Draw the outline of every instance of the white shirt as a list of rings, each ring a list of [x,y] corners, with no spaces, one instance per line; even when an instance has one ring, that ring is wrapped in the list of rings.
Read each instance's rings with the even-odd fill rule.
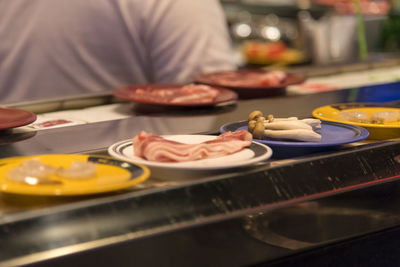
[[[61,97],[93,92],[104,92],[132,84],[155,83],[186,83],[192,81],[193,76],[198,73],[219,70],[231,69],[235,67],[230,41],[223,12],[217,0],[0,0],[0,103],[7,103],[55,97]]]

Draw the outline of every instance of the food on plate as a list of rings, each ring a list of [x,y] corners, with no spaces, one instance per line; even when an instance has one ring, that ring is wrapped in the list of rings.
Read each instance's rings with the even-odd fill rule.
[[[221,92],[217,89],[207,85],[203,85],[189,84],[179,88],[173,87],[157,88],[145,87],[136,89],[132,93],[135,99],[140,101],[149,102],[174,103],[174,104],[185,103],[212,103]]]
[[[262,111],[256,110],[249,114],[248,119],[248,129],[252,134],[254,139],[264,139],[268,138],[275,139],[282,139],[289,140],[302,141],[317,142],[321,141],[321,135],[317,132],[321,127],[321,121],[317,119],[309,118],[303,119],[299,119],[296,117],[280,118],[276,118],[271,114],[264,118]]]
[[[249,41],[243,44],[242,51],[244,56],[248,63],[253,64],[270,64],[274,63],[283,64],[290,64],[297,63],[305,61],[305,56],[304,52],[291,48],[287,47],[286,44],[280,41],[274,42]]]
[[[375,123],[380,124],[396,122],[400,121],[400,111],[388,110],[382,110],[384,111],[379,111],[372,113],[370,119],[371,123]]]
[[[30,159],[23,161],[20,165],[15,168],[11,169],[7,172],[7,178],[12,181],[19,182],[29,182],[29,180],[36,181],[31,184],[36,184],[41,181],[49,179],[53,176],[57,176],[60,178],[67,178],[74,179],[91,178],[96,176],[96,164],[91,162],[85,162],[77,161],[73,162],[69,168],[57,168],[53,166],[43,163],[37,159]]]
[[[379,124],[391,123],[400,121],[400,111],[390,110],[385,110],[373,112],[370,116],[367,112],[360,110],[342,110],[344,111],[340,111],[338,115],[340,120],[346,121],[362,123]]]
[[[35,159],[29,159],[31,160],[26,160],[22,162],[22,164],[17,167],[12,169],[7,172],[7,176],[10,180],[18,182],[24,182],[27,178],[32,177],[40,180],[41,179],[46,179],[51,176],[56,174],[57,170],[58,169],[50,165],[44,164],[39,160]]]
[[[252,136],[246,129],[233,132],[227,132],[219,136],[215,139],[196,144],[187,144],[175,141],[169,140],[157,135],[143,131],[138,135],[133,138],[134,156],[140,157],[149,161],[164,162],[180,162],[201,160],[203,159],[220,157],[238,152],[245,148],[250,146],[252,142]]]
[[[287,77],[287,73],[282,71],[276,70],[274,71],[260,71],[248,72],[232,71],[228,71],[216,73],[210,76],[211,81],[215,84],[222,86],[233,87],[282,87]]]
[[[358,110],[342,110],[344,111],[340,111],[338,115],[340,120],[347,121],[363,123],[368,123],[369,121],[369,116],[367,112]]]
[[[248,61],[255,63],[262,63],[275,61],[279,60],[280,56],[287,50],[287,46],[282,42],[267,42],[253,41],[249,41],[243,44],[243,52]]]
[[[291,130],[265,130],[264,132],[264,136],[269,138],[278,139],[284,139],[300,141],[317,142],[321,141],[321,135],[311,130],[301,129],[293,129]]]
[[[77,178],[91,178],[96,176],[96,164],[92,162],[76,161],[72,162],[69,168],[59,168],[57,172],[58,175],[64,178],[72,178],[70,179]]]
[[[59,125],[65,124],[72,123],[72,121],[64,119],[51,119],[53,120],[42,121],[44,122],[36,123],[32,124],[32,127],[35,128],[46,128]]]

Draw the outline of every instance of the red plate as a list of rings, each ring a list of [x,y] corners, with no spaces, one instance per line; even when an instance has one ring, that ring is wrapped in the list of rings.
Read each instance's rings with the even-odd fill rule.
[[[236,101],[238,97],[237,93],[231,90],[225,88],[221,88],[211,87],[213,89],[218,91],[218,95],[214,98],[210,99],[201,99],[187,100],[180,102],[171,102],[172,95],[183,96],[178,93],[184,85],[174,84],[144,84],[142,85],[134,85],[127,87],[117,89],[113,91],[114,96],[120,99],[141,103],[148,104],[158,105],[173,106],[203,106],[214,105],[229,102]],[[168,92],[172,94],[164,97],[162,95],[164,92]],[[195,96],[195,92],[194,94],[188,95],[186,96]]]
[[[306,80],[305,77],[289,73],[285,73],[286,75],[285,79],[277,86],[270,86],[262,84],[253,83],[250,85],[245,83],[249,83],[249,76],[255,77],[263,75],[270,73],[270,71],[258,69],[253,70],[246,70],[228,71],[224,71],[208,73],[201,74],[195,77],[195,81],[198,83],[206,84],[211,86],[215,86],[228,88],[237,92],[240,98],[246,98],[265,97],[285,94],[285,90],[287,86],[302,83]],[[236,84],[234,85],[230,84],[233,80]],[[229,80],[226,84],[223,79]],[[241,86],[241,79],[243,83]]]
[[[36,114],[33,113],[28,111],[19,109],[11,108],[0,108],[0,130],[8,129],[23,126],[33,122],[36,120]]]

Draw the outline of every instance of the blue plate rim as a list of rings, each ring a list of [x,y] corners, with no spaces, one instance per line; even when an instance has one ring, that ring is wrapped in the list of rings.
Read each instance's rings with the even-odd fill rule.
[[[329,142],[324,143],[316,142],[310,142],[288,141],[281,141],[267,140],[253,139],[253,141],[258,142],[270,146],[283,146],[287,147],[310,148],[317,148],[338,146],[351,143],[360,141],[366,139],[369,135],[369,131],[366,129],[360,126],[350,124],[321,120],[321,125],[329,125],[344,128],[350,129],[354,132],[360,133],[352,139],[347,138],[340,142],[337,141],[329,143]],[[230,130],[233,131],[243,127],[247,129],[246,124],[247,126],[247,120],[242,120],[244,121],[239,121],[235,122],[227,123],[221,126],[219,131],[222,133],[227,132],[226,127],[235,125],[236,124],[241,125],[235,129]]]

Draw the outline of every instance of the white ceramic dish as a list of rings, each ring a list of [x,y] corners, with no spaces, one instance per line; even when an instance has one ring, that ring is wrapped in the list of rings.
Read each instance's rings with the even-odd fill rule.
[[[234,168],[251,165],[269,159],[272,155],[272,149],[269,147],[263,144],[253,142],[251,146],[233,154],[216,158],[193,161],[174,163],[153,162],[134,156],[132,139],[117,142],[108,148],[108,153],[112,156],[118,159],[138,164],[142,164],[148,166],[151,170],[151,175],[160,178],[160,176],[167,177],[167,172],[174,171],[174,174],[182,174],[190,176],[197,176],[200,174],[207,174],[207,171],[226,170],[224,169]],[[214,139],[218,136],[204,135],[165,135],[164,138],[189,144],[195,144]]]

